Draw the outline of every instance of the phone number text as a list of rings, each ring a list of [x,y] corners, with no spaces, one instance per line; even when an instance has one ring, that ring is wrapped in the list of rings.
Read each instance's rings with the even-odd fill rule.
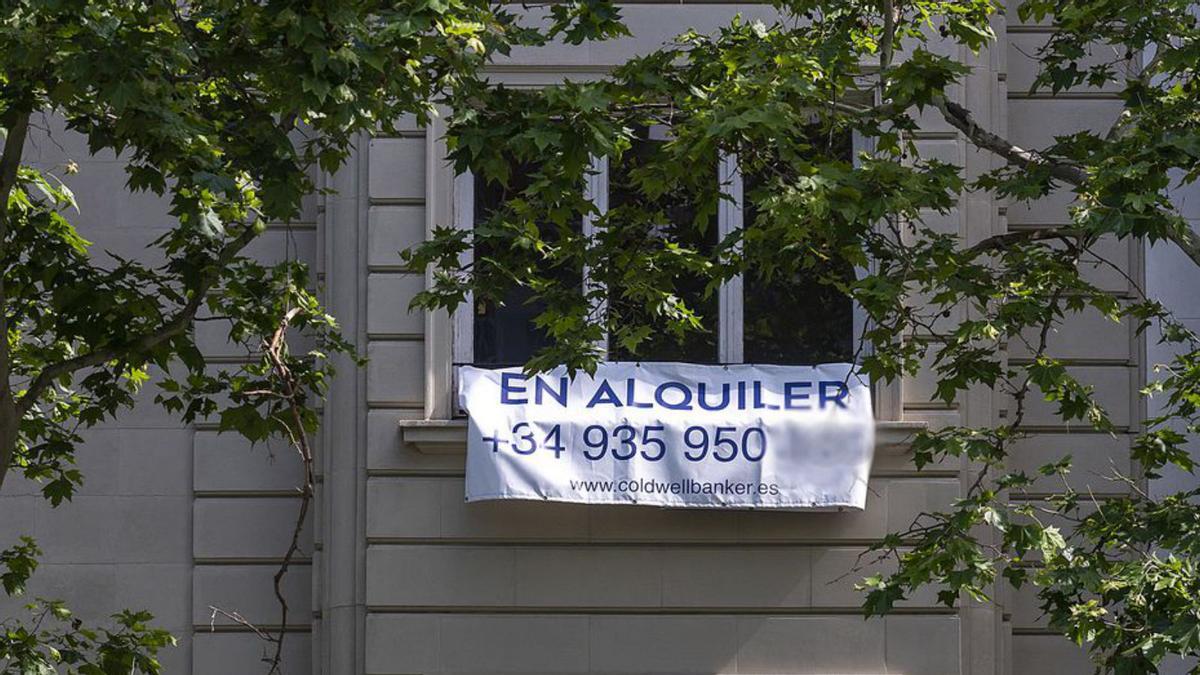
[[[761,461],[768,451],[767,433],[760,427],[715,426],[690,426],[684,429],[681,438],[683,448],[673,447],[667,437],[667,428],[662,425],[635,426],[628,424],[609,426],[594,424],[583,428],[577,439],[583,445],[582,456],[588,460],[599,461],[609,458],[620,461],[639,459],[651,462],[661,461],[671,453],[680,451],[686,460],[696,462],[711,460],[728,463],[740,459],[751,462]],[[523,456],[552,452],[556,460],[573,449],[564,443],[570,439],[564,437],[563,425],[557,424],[540,429],[527,422],[519,422],[512,427],[507,438],[499,431],[481,438],[493,453],[510,452]]]

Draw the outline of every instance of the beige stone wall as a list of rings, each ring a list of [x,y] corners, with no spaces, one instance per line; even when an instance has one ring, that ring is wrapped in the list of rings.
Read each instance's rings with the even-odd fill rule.
[[[259,247],[262,256],[294,255],[313,262],[329,306],[370,361],[365,370],[344,369],[332,388],[319,441],[321,483],[304,560],[287,582],[297,631],[289,643],[288,673],[370,674],[495,672],[1036,674],[1090,672],[1077,650],[1046,630],[1029,595],[1000,593],[1000,606],[945,610],[922,595],[885,620],[862,620],[853,578],[841,578],[865,545],[958,497],[972,467],[946,464],[917,473],[902,450],[881,452],[873,472],[867,509],[861,513],[776,513],[510,503],[464,504],[462,448],[421,448],[406,421],[448,418],[449,320],[406,311],[425,279],[402,265],[399,251],[421,240],[431,225],[450,223],[452,196],[437,132],[406,125],[398,137],[365,139],[347,167],[321,184],[339,191],[308,203],[302,222],[272,228]],[[203,424],[189,429],[150,405],[90,433],[79,460],[89,481],[75,502],[53,512],[17,482],[0,495],[3,535],[36,534],[48,553],[37,591],[66,597],[89,615],[103,615],[119,604],[149,606],[183,641],[167,658],[170,673],[257,673],[263,647],[251,634],[225,621],[209,629],[210,603],[270,626],[277,620],[269,580],[285,544],[294,510],[295,459],[286,448],[252,448]],[[1078,92],[1055,99],[1027,92],[1032,75],[1026,56],[1046,30],[999,17],[1000,46],[980,56],[956,53],[976,70],[955,96],[990,126],[1025,144],[1045,143],[1053,134],[1108,122],[1119,106],[1108,92]],[[74,158],[82,171],[70,181],[84,207],[80,227],[99,247],[134,255],[168,225],[161,201],[121,193],[124,178],[117,157],[88,158],[78,140],[57,129],[54,140],[34,138],[35,160],[48,167]],[[617,43],[522,52],[496,70],[499,78],[530,85],[595,74],[689,26],[714,26],[738,12],[766,15],[762,6],[638,4],[625,9],[638,38]],[[1069,321],[1053,337],[1053,350],[1092,383],[1122,428],[1134,430],[1144,415],[1134,391],[1143,377],[1142,345],[1128,328],[1085,313]],[[1086,483],[1113,463],[1129,466],[1129,438],[1069,432],[1043,407],[1028,415],[1040,434],[1013,451],[1013,467],[1032,469],[1069,452],[1076,458],[1075,480]],[[1066,222],[1062,197],[1031,206],[1001,204],[969,194],[937,225],[971,243],[998,232]],[[949,406],[929,402],[933,379],[926,373],[905,381],[894,393],[902,420],[939,424],[991,424],[1010,402],[978,391]],[[993,166],[995,160],[970,150],[953,131],[929,115],[918,140],[922,153],[965,164],[972,176]],[[1099,253],[1121,271],[1100,265],[1088,273],[1106,288],[1131,295],[1144,275],[1140,249],[1107,242]],[[227,363],[240,359],[212,334],[204,336],[205,353]],[[433,433],[453,438],[453,426],[434,424]]]
[[[1077,649],[1045,630],[1030,595],[1001,593],[999,606],[946,611],[919,597],[886,621],[861,621],[851,579],[839,579],[864,544],[905,525],[921,510],[942,507],[958,495],[971,467],[943,466],[917,474],[904,456],[883,456],[876,464],[867,512],[835,514],[701,512],[537,504],[463,504],[462,455],[423,453],[396,431],[398,420],[422,415],[445,416],[445,405],[427,400],[445,387],[437,364],[445,359],[444,323],[427,322],[439,340],[421,353],[402,305],[419,281],[371,246],[367,311],[371,353],[388,359],[369,368],[365,548],[365,672],[801,672],[1037,673],[1090,672]],[[1053,134],[1106,124],[1120,106],[1108,92],[1079,92],[1056,99],[1026,94],[1033,75],[1026,56],[1046,34],[1042,27],[1012,25],[998,17],[999,46],[984,55],[956,54],[976,68],[957,95],[985,123],[1025,145],[1046,144]],[[396,247],[421,236],[421,221],[446,223],[445,172],[437,166],[438,143],[407,138],[374,140],[370,149],[370,241]],[[1135,391],[1142,377],[1141,343],[1128,327],[1085,312],[1071,318],[1052,335],[1052,353],[1068,360],[1083,380],[1097,385],[1100,397],[1123,430],[1135,429],[1143,415]],[[626,7],[640,39],[621,45],[517,55],[503,70],[509,80],[541,82],[558,72],[593,73],[687,25],[711,25],[745,6],[646,4]],[[1035,402],[1027,417],[1040,433],[1014,451],[1013,466],[1031,469],[1069,452],[1077,459],[1076,481],[1087,482],[1112,463],[1128,468],[1129,438],[1076,433],[1062,426],[1047,406]],[[1008,206],[977,195],[965,195],[956,210],[935,223],[970,243],[1003,231],[1064,223],[1066,199]],[[924,372],[901,385],[902,419],[932,424],[989,424],[1006,412],[1012,402],[980,391],[949,406],[931,402],[932,376]],[[973,151],[945,124],[929,117],[917,140],[923,154],[965,164],[969,176],[995,167],[994,159]],[[1098,251],[1105,261],[1087,271],[1103,287],[1129,295],[1142,274],[1140,250],[1110,241]],[[379,179],[380,172],[425,176],[426,211],[404,184]],[[424,362],[428,374],[423,391],[410,379]],[[1015,347],[1009,358],[1029,358]]]
[[[1012,466],[1029,470],[1068,454],[1075,460],[1071,480],[1077,486],[1088,485],[1100,500],[1121,488],[1100,477],[1115,468],[1127,472],[1131,469],[1129,450],[1131,437],[1145,416],[1137,390],[1145,378],[1143,341],[1128,323],[1117,324],[1087,312],[1070,316],[1051,338],[1050,354],[1070,361],[1074,373],[1084,382],[1096,385],[1098,398],[1123,432],[1114,437],[1067,428],[1044,403],[1031,410],[1030,424],[1042,432],[1013,451]],[[1040,147],[1052,143],[1054,137],[1086,129],[1107,130],[1123,106],[1113,91],[1084,88],[1053,97],[1043,91],[1030,91],[1037,68],[1031,56],[1050,36],[1051,26],[1023,24],[1011,9],[1006,26],[1007,51],[1006,114],[1010,139],[1024,147]],[[1082,651],[1047,629],[1030,588],[1006,595],[1005,612],[1012,617],[1012,673],[1089,673],[1093,671]],[[1113,240],[1097,246],[1097,259],[1083,269],[1101,287],[1125,297],[1137,297],[1145,280],[1141,248]],[[1069,195],[1065,193],[1030,204],[1012,204],[1006,211],[1010,231],[1069,223]],[[1033,500],[1049,494],[1057,488],[1048,480],[1034,488]],[[1010,357],[1017,360],[1028,355],[1015,350]]]
[[[919,512],[947,506],[960,492],[960,476],[956,466],[916,473],[905,455],[885,454],[877,461],[864,513],[781,513],[679,510],[530,503],[464,503],[462,448],[434,455],[404,440],[403,419],[446,416],[446,403],[428,400],[442,392],[448,345],[431,338],[422,350],[420,325],[404,309],[421,280],[402,268],[396,250],[419,240],[428,224],[449,224],[449,174],[440,164],[436,137],[405,136],[370,143],[366,322],[372,362],[367,371],[364,672],[374,675],[453,672],[808,673],[964,673],[964,615],[936,606],[929,595],[913,599],[887,620],[863,621],[854,577],[842,577],[866,544],[909,524]],[[518,54],[498,72],[507,81],[535,83],[596,73],[690,25],[715,26],[738,11],[764,13],[763,7],[726,5],[630,5],[625,11],[639,38],[619,44]],[[937,424],[962,420],[963,407],[930,405],[926,383],[919,378],[903,385],[903,418]],[[919,141],[924,152],[958,162],[965,150],[954,134],[932,127]],[[997,228],[996,217],[984,212],[981,226],[965,218],[978,205],[966,204],[942,222],[968,239]],[[448,321],[430,316],[425,327],[443,337]]]
[[[151,402],[158,391],[152,381],[143,391],[139,405],[113,421],[88,430],[77,457],[86,481],[74,500],[53,510],[38,494],[38,487],[12,476],[0,496],[0,540],[5,547],[21,534],[36,536],[46,555],[28,595],[62,598],[86,620],[102,622],[118,608],[150,609],[158,624],[178,636],[180,645],[163,653],[167,672],[207,674],[253,672],[263,649],[257,637],[221,618],[210,628],[210,604],[240,612],[254,622],[271,627],[279,622],[270,579],[287,546],[297,504],[294,488],[301,476],[294,453],[288,447],[256,447],[206,424],[186,426]],[[84,237],[94,242],[93,255],[103,260],[107,252],[147,260],[149,243],[171,226],[166,199],[126,193],[124,163],[110,155],[89,156],[82,138],[65,130],[58,119],[43,117],[31,135],[25,161],[62,177],[78,198],[80,213],[70,216]],[[272,225],[247,253],[266,261],[298,259],[317,266],[317,200],[309,199],[298,223]],[[304,555],[286,581],[296,633],[289,647],[297,672],[308,671],[312,548],[307,535]],[[218,324],[205,322],[198,329],[198,343],[215,368],[233,365],[246,357],[224,342]],[[62,166],[69,160],[79,164],[77,175],[66,175]],[[6,603],[4,617],[20,610]]]

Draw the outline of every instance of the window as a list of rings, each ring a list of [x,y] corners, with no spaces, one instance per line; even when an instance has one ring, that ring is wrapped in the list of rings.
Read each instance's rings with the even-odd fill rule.
[[[753,253],[750,258],[741,294],[742,358],[747,363],[801,364],[854,361],[857,339],[861,332],[853,301],[835,288],[817,281],[822,275],[850,282],[857,277],[857,271],[848,264],[821,260],[814,256],[795,255],[796,266],[768,276],[754,262]],[[739,227],[754,228],[759,215],[750,196],[756,193],[755,188],[764,183],[764,178],[756,175],[743,176],[745,205],[741,212],[743,221]],[[848,160],[854,157],[852,137],[848,134],[831,137],[813,131],[813,142],[825,145],[825,152],[839,154]]]
[[[708,330],[676,336],[657,330],[633,354],[614,344],[606,345],[610,360],[681,361],[704,363],[754,363],[799,364],[853,361],[863,318],[848,297],[816,281],[816,268],[802,268],[768,279],[755,273],[752,258],[749,274],[726,281],[715,295],[703,298],[703,280],[677,277],[676,286],[690,307],[700,315]],[[502,307],[468,302],[455,315],[454,363],[494,367],[521,365],[547,342],[533,325],[532,320],[541,310],[521,288],[508,293]],[[758,179],[754,176],[742,176],[735,157],[723,157],[711,173],[733,199],[722,201],[713,227],[706,228],[703,235],[691,223],[696,215],[686,195],[674,195],[655,202],[663,217],[660,223],[650,224],[636,236],[664,239],[709,252],[723,238],[739,228],[755,226],[756,210],[746,198]],[[645,131],[619,166],[611,166],[603,157],[595,162],[595,174],[584,189],[602,213],[639,199],[629,187],[629,171],[652,155],[665,136],[658,128]],[[503,191],[466,173],[455,178],[454,189],[455,222],[458,227],[472,228],[504,199]],[[625,301],[614,288],[604,312],[654,326],[641,303]],[[614,280],[595,278],[586,271],[574,283],[620,283]],[[837,139],[840,151],[852,157],[852,138]],[[855,269],[819,270],[854,277]],[[581,223],[586,234],[592,223]],[[520,190],[520,177],[513,183]]]
[[[668,242],[709,255],[713,253],[721,237],[716,222],[705,221],[702,228],[696,227],[697,209],[692,195],[675,193],[650,201],[642,197],[634,187],[632,172],[652,160],[667,137],[661,126],[639,130],[632,147],[618,164],[609,163],[608,180],[608,206],[615,214],[626,207],[638,207],[638,213],[653,212],[657,217],[647,223],[635,223],[623,229],[622,249],[629,252],[660,247]],[[675,290],[688,307],[707,321],[709,331],[690,331],[676,336],[666,329],[668,322],[655,317],[647,310],[644,302],[626,297],[624,293],[630,286],[621,279],[622,269],[612,269],[608,278],[599,281],[610,286],[608,314],[611,322],[651,326],[651,334],[638,346],[636,354],[613,342],[607,346],[610,360],[677,361],[701,363],[720,363],[721,359],[718,330],[721,300],[715,295],[705,296],[706,281],[701,275],[682,273],[674,278]],[[713,184],[719,179],[715,165],[710,173]]]
[[[497,303],[478,299],[474,304],[471,344],[472,350],[472,363],[483,366],[498,367],[523,365],[530,356],[550,343],[550,337],[534,326],[534,320],[543,309],[527,288],[511,286]],[[529,186],[531,167],[516,167],[507,188],[495,182],[490,183],[477,176],[472,177],[472,223],[476,224],[499,208],[513,194],[519,193]],[[581,283],[580,274],[557,271],[555,275],[564,283]],[[478,245],[473,253],[477,262],[492,256],[492,251]]]

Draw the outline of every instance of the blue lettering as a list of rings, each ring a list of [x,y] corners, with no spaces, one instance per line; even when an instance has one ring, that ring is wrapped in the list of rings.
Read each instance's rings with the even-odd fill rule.
[[[558,402],[561,407],[567,407],[568,378],[564,376],[560,378],[559,389],[556,391],[546,382],[540,377],[535,378],[535,403],[541,405],[543,400],[542,396],[544,391],[551,398]]]
[[[753,401],[754,402],[753,409],[763,409],[778,410],[780,405],[764,403],[762,397],[762,384],[759,380],[752,383]]]
[[[849,391],[845,384],[839,381],[821,381],[819,388],[819,404],[822,409],[825,407],[826,403],[831,401],[839,407],[844,409],[848,406],[844,403],[844,399],[848,397]],[[828,395],[827,391],[831,388],[837,389],[837,394],[833,396]]]
[[[746,409],[746,385],[745,381],[738,381],[737,386],[737,409],[742,410]]]
[[[784,385],[784,408],[789,410],[793,409],[806,410],[811,409],[811,404],[806,401],[811,395],[806,392],[801,392],[797,390],[811,388],[812,382],[786,382]]]
[[[725,409],[729,405],[730,399],[730,386],[728,382],[721,385],[721,397],[720,404],[715,406],[710,406],[706,401],[706,383],[702,382],[698,384],[697,402],[702,409],[712,411]]]
[[[655,400],[658,405],[665,408],[673,410],[691,410],[692,408],[690,404],[692,396],[690,389],[680,382],[669,381],[661,384],[655,389]],[[680,402],[676,403],[670,403],[665,400],[664,393],[670,389],[676,389],[684,395]]]
[[[635,387],[636,381],[633,378],[627,379],[627,396],[626,403],[629,407],[640,408],[651,408],[653,404],[646,402],[637,402],[635,399]]]
[[[591,408],[601,404],[607,404],[616,407],[620,407],[623,405],[607,380],[601,380],[599,386],[586,407]]]
[[[524,374],[514,373],[502,373],[500,387],[500,403],[504,405],[519,405],[528,403],[528,398],[514,398],[513,394],[523,394],[527,392],[526,387],[512,383],[515,381],[524,382],[525,378]]]

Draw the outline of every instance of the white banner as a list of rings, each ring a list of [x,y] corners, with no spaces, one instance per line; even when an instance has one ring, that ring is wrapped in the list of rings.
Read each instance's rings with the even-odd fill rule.
[[[869,387],[849,363],[806,366],[735,365],[711,366],[690,364],[613,362],[601,364],[593,377],[581,372],[571,379],[563,368],[527,378],[518,368],[494,370],[460,368],[459,403],[469,414],[466,500],[524,499],[603,504],[638,504],[667,506],[786,509],[844,507],[864,508],[874,445],[874,423]]]

